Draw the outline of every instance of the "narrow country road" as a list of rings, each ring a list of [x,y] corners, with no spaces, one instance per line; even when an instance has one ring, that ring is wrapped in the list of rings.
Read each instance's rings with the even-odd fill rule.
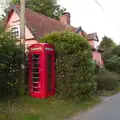
[[[92,109],[87,111],[88,112],[78,114],[75,116],[67,120],[120,120],[120,93],[111,97],[106,98],[103,102]]]

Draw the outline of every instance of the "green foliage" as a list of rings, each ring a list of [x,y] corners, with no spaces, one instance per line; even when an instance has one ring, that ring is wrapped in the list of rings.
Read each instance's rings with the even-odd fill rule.
[[[113,54],[119,56],[120,58],[120,45],[117,45],[113,50]]]
[[[107,69],[114,72],[120,73],[120,57],[114,55],[114,56],[110,58],[105,60],[104,63],[105,61],[105,65],[106,69]]]
[[[0,23],[0,94],[1,96],[5,96],[13,94],[16,94],[16,92],[18,85],[19,81],[18,76],[18,71],[20,68],[20,57],[21,53],[20,49],[16,45],[16,41],[11,35],[9,32],[5,32],[5,28]]]
[[[108,36],[104,36],[102,39],[102,40],[99,47],[103,50],[106,51],[107,51],[115,47],[115,44],[112,39],[107,37]]]
[[[56,71],[57,77],[56,75],[57,81],[57,93],[60,98],[68,99],[72,99],[78,101],[82,100],[83,99],[89,99],[92,95],[96,89],[96,84],[93,78],[94,70],[94,65],[92,61],[91,48],[88,43],[87,40],[82,37],[81,36],[68,31],[64,31],[59,33],[56,32],[49,34],[40,39],[40,42],[46,42],[55,45],[56,51]]]
[[[113,49],[107,49],[109,50],[105,50],[103,54],[103,59],[105,60],[110,58],[113,57],[114,53],[113,54]]]
[[[120,73],[120,55],[119,57],[120,54],[119,49],[120,51],[120,46],[118,45],[116,46],[112,39],[105,36],[104,35],[103,39],[100,44],[102,50],[103,48],[104,51],[103,56],[105,67],[106,69],[112,72]]]
[[[97,86],[98,90],[112,90],[116,88],[119,84],[120,79],[120,75],[118,75],[118,74],[106,71],[104,71],[95,76],[95,80],[97,81]]]
[[[100,67],[96,62],[97,61],[93,61],[94,66],[95,74],[97,74],[103,70],[104,69]]]
[[[66,9],[61,7],[57,2],[59,1],[57,0],[27,0],[26,3],[26,7],[30,8],[32,10],[45,15],[52,18],[59,19],[59,18]],[[20,0],[12,0],[12,2],[16,4],[16,3],[20,3]]]
[[[103,57],[106,69],[108,69],[110,71],[120,73],[120,45],[118,45],[116,46],[112,39],[107,37],[108,36],[104,36],[100,44],[101,49],[103,49],[104,50],[103,55]]]

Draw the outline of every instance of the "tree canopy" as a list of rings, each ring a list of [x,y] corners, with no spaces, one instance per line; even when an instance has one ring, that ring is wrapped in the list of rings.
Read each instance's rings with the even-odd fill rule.
[[[114,48],[113,52],[114,54],[120,57],[120,45],[118,45]]]
[[[110,38],[106,36],[105,35],[102,39],[102,40],[99,47],[103,50],[105,51],[111,49],[115,47],[115,45],[114,41]]]
[[[47,16],[52,18],[59,19],[59,18],[63,13],[63,11],[64,13],[66,9],[62,7],[60,7],[62,6],[58,4],[58,0],[26,0],[26,7],[30,8],[32,10]],[[12,0],[12,3],[16,4],[21,2],[19,1],[21,0]]]
[[[105,35],[102,39],[101,43],[100,43],[99,47],[104,51],[103,56],[104,59],[107,59],[113,56],[113,50],[116,46],[115,42],[110,38],[106,36]]]
[[[120,70],[120,45],[116,45],[114,41],[110,38],[106,36],[105,35],[102,39],[102,40],[100,44],[100,48],[104,50],[103,55],[105,65],[106,69],[108,69],[110,71],[118,72],[119,74]]]

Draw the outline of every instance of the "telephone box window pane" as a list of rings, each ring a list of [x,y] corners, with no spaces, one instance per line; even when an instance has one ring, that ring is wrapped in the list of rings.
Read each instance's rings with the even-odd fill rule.
[[[34,54],[33,53],[32,58],[38,59],[40,56],[40,54]]]
[[[39,92],[40,90],[40,88],[33,88],[33,91]]]
[[[39,85],[39,83],[33,83],[33,86],[38,87]]]
[[[52,90],[52,55],[50,54],[48,54],[47,59],[47,70],[48,74],[47,72],[48,76],[47,74],[48,78],[48,90]]]
[[[33,69],[33,72],[39,72],[39,70],[37,69]]]
[[[34,64],[35,63],[38,63],[39,61],[39,59],[33,59]]]
[[[32,57],[32,63],[33,61],[32,66],[32,78],[33,84],[32,82],[33,91],[35,92],[39,92],[40,90],[39,86],[40,78],[39,70],[40,64],[39,65],[40,61],[40,54],[33,54]]]
[[[39,77],[39,74],[33,74],[33,77]]]
[[[33,69],[34,67],[37,68],[41,65],[37,64],[33,64]]]
[[[48,77],[51,77],[51,73],[48,73]]]
[[[41,80],[38,78],[33,78],[33,82],[37,82]]]
[[[52,80],[49,76],[48,81],[48,90],[52,90]]]

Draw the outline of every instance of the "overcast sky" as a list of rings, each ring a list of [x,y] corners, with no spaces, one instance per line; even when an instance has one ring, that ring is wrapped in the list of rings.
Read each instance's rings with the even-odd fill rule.
[[[116,43],[120,43],[120,0],[98,0],[98,1],[109,15],[115,22],[112,21],[104,12],[98,5],[95,1],[96,0],[60,0],[60,4],[64,7],[68,9],[66,10],[71,13],[71,24],[74,26],[79,27],[77,26],[82,26],[83,29],[88,33],[97,32],[98,34],[99,39],[101,40],[101,38],[105,35],[112,38]]]
[[[59,0],[61,5],[66,8],[67,8],[67,11],[71,13],[71,25],[78,27],[78,26],[82,26],[83,29],[88,33],[97,32],[99,38],[101,41],[101,38],[105,35],[112,38],[116,43],[120,43],[120,0],[97,0],[109,15],[114,21],[114,22],[110,19],[98,5],[95,1],[96,0]],[[7,1],[5,0],[0,0],[0,2],[2,2]],[[1,11],[0,9],[0,13],[2,13]],[[7,0],[8,1],[10,0]]]

